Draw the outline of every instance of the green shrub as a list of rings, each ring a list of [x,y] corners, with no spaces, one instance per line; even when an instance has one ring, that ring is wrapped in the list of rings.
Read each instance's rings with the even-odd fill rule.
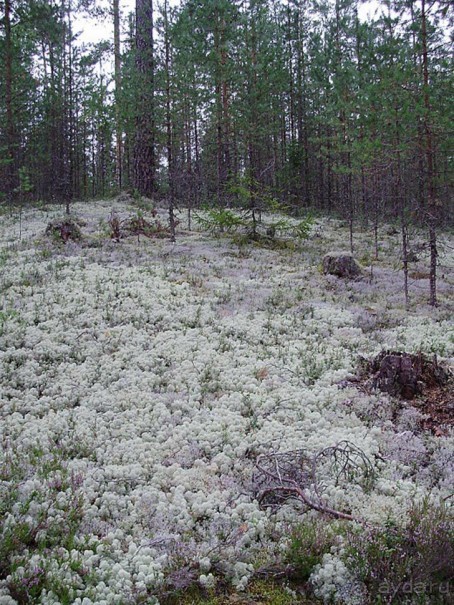
[[[350,569],[367,588],[371,604],[406,603],[440,605],[449,603],[453,594],[454,528],[452,515],[444,504],[434,505],[425,500],[422,504],[413,506],[409,514],[409,520],[406,526],[400,526],[390,521],[385,527],[365,529],[349,535],[346,562]]]
[[[292,568],[291,576],[294,581],[305,583],[307,582],[315,567],[321,563],[324,554],[329,552],[331,548],[336,541],[337,534],[340,530],[337,524],[331,523],[323,519],[314,519],[298,525],[292,533],[285,559],[287,564]]]
[[[240,226],[245,226],[245,222],[243,218],[230,210],[222,208],[218,209],[208,209],[204,215],[198,214],[194,216],[196,222],[204,228],[211,232],[231,232],[237,230]]]
[[[5,447],[0,458],[0,580],[7,580],[6,585],[13,598],[20,604],[38,602],[44,590],[52,591],[63,605],[73,602],[74,596],[71,587],[62,583],[50,569],[52,563],[64,567],[71,564],[73,568],[78,562],[75,547],[75,540],[83,514],[83,499],[79,488],[81,478],[68,471],[66,463],[57,450],[45,453],[39,447],[19,456],[9,447]],[[75,572],[78,584],[85,570],[80,570],[80,574]],[[33,490],[26,486],[29,481],[34,482]]]
[[[311,214],[306,217],[297,223],[297,225],[293,227],[295,237],[302,239],[307,239],[314,224],[314,220]]]
[[[314,224],[313,216],[309,215],[296,223],[284,217],[278,218],[271,222],[262,222],[258,217],[257,210],[245,209],[238,211],[222,208],[212,208],[207,210],[202,214],[195,214],[195,220],[202,228],[213,233],[235,233],[236,242],[240,245],[248,244],[252,242],[274,248],[293,248],[289,244],[293,243],[291,239],[277,239],[280,238],[307,239]]]

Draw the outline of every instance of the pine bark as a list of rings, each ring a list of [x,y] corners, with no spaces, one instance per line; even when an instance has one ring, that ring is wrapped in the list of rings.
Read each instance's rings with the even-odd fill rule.
[[[427,169],[427,209],[429,238],[430,260],[430,290],[429,303],[432,307],[437,305],[437,258],[438,254],[437,247],[437,227],[438,211],[435,193],[434,164],[434,152],[433,137],[430,122],[430,113],[431,111],[429,93],[429,66],[426,4],[425,0],[421,0],[421,36],[422,50],[423,84],[424,117],[425,149]]]
[[[5,0],[4,16],[5,34],[5,84],[6,118],[7,149],[8,161],[6,173],[6,194],[11,200],[16,184],[15,147],[16,131],[15,133],[13,102],[12,93],[13,67],[13,49],[11,19],[11,0]]]
[[[136,69],[137,101],[135,120],[135,135],[133,180],[134,188],[141,194],[151,198],[156,188],[155,180],[156,166],[154,108],[154,35],[153,31],[154,23],[153,0],[136,0],[136,52],[135,65]]]
[[[176,242],[175,232],[176,226],[175,221],[174,208],[175,202],[174,187],[173,152],[172,147],[173,143],[172,138],[171,92],[171,67],[170,44],[169,36],[168,7],[167,0],[164,1],[164,9],[165,31],[164,35],[165,39],[165,61],[166,83],[166,123],[167,145],[168,178],[169,196],[169,223],[170,237],[172,242]]]
[[[122,187],[122,161],[123,143],[122,139],[123,135],[121,121],[121,109],[120,105],[121,101],[121,57],[120,34],[120,13],[119,0],[113,0],[114,41],[114,68],[115,90],[115,109],[116,131],[116,184],[119,191]]]

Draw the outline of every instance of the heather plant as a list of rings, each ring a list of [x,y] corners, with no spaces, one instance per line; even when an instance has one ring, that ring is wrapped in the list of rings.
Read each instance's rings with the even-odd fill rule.
[[[390,519],[383,527],[362,528],[360,532],[350,533],[347,538],[348,546],[345,551],[344,561],[352,573],[366,586],[368,596],[367,603],[378,605],[387,603],[446,604],[451,603],[454,592],[452,562],[454,558],[454,527],[452,513],[447,503],[435,503],[426,498],[420,503],[414,503],[408,512],[408,523],[401,525]]]
[[[296,525],[291,532],[284,558],[284,562],[290,566],[290,577],[295,581],[304,584],[308,582],[316,566],[321,564],[325,554],[329,553],[338,540],[338,535],[344,531],[339,525],[331,523],[324,519],[312,518]]]
[[[51,591],[63,605],[71,603],[75,593],[70,583],[60,580],[58,569],[65,575],[66,568],[74,577],[74,586],[83,584],[84,571],[76,549],[78,532],[83,513],[83,497],[80,488],[82,477],[70,471],[67,464],[57,449],[45,452],[39,447],[33,447],[26,455],[15,452],[10,444],[5,441],[0,464],[0,584],[5,587],[18,604],[37,602],[45,591]]]

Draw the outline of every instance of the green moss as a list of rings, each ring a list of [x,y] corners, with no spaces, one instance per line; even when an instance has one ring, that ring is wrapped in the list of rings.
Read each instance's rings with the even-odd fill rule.
[[[293,571],[291,578],[295,581],[301,583],[306,583],[313,571],[316,565],[321,564],[324,554],[329,552],[336,539],[336,536],[342,532],[342,527],[336,523],[328,523],[324,521],[316,520],[303,523],[296,526],[292,533],[286,557],[287,563],[292,567]]]
[[[163,605],[279,605],[316,605],[318,601],[306,598],[304,595],[297,595],[286,587],[274,581],[265,579],[260,579],[250,583],[245,591],[241,593],[227,592],[203,591],[197,587],[193,587],[188,591],[183,594],[179,594],[160,601]]]
[[[303,597],[295,596],[295,594],[287,589],[283,586],[267,580],[260,580],[252,583],[248,591],[248,595],[254,598],[258,603],[270,605],[295,605],[298,603],[308,603]]]

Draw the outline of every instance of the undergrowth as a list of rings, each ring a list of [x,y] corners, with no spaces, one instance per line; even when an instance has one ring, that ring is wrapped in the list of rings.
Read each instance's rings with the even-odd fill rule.
[[[20,456],[7,444],[3,449],[0,466],[0,579],[18,605],[38,602],[44,591],[51,591],[63,605],[72,603],[74,595],[71,586],[60,580],[55,572],[59,569],[64,576],[65,567],[81,579],[84,571],[75,554],[76,537],[83,514],[83,499],[80,491],[81,477],[69,472],[65,461],[57,450],[46,453],[38,447],[34,447],[25,455]]]
[[[367,587],[368,603],[378,605],[389,603],[406,603],[439,605],[451,603],[454,595],[454,573],[452,565],[454,558],[454,529],[452,513],[444,503],[435,506],[426,499],[422,503],[413,505],[408,514],[408,521],[404,526],[391,519],[385,527],[362,528],[360,532],[351,533],[348,537],[345,560],[352,573]]]

